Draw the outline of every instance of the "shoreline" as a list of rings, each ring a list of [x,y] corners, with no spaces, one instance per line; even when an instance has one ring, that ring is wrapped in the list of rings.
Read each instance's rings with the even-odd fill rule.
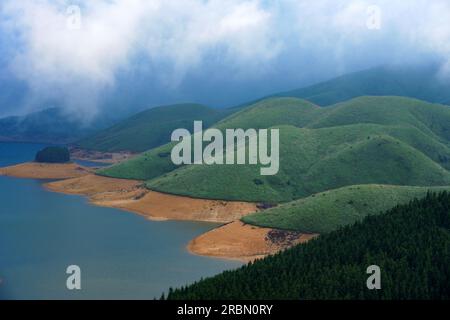
[[[179,196],[171,195],[149,190],[144,187],[142,181],[119,179],[89,174],[81,177],[52,182],[43,185],[49,191],[67,194],[86,196],[93,205],[105,207],[111,207],[133,212],[152,220],[199,221],[204,222],[227,223],[239,219],[243,216],[257,211],[256,204],[240,202],[234,202],[214,200],[196,199]]]
[[[245,262],[251,262],[282,251],[298,244],[304,243],[319,236],[318,234],[308,234],[297,232],[268,228],[263,228],[246,224],[239,220],[236,220],[201,235],[191,240],[187,247],[188,251],[193,254],[218,258],[237,260]]]
[[[73,163],[69,164],[47,164],[26,163],[0,169],[0,175],[6,175],[11,177],[47,180],[57,180],[44,183],[43,187],[48,191],[70,195],[77,195],[87,197],[91,205],[119,209],[129,213],[137,214],[153,221],[190,221],[219,223],[224,224],[191,240],[186,246],[186,250],[191,254],[215,258],[248,262],[273,254],[297,244],[305,242],[317,236],[293,232],[247,225],[240,221],[243,216],[260,211],[257,203],[233,201],[200,199],[174,195],[153,191],[145,188],[143,181],[112,178],[96,175],[92,169],[83,167]]]
[[[18,178],[46,180],[56,180],[67,179],[85,176],[85,175],[93,173],[93,169],[79,165],[75,163],[54,164],[31,162],[27,162],[21,164],[0,168],[0,176],[6,176]]]
[[[85,149],[73,146],[69,146],[69,151],[72,159],[76,160],[94,162],[108,164],[116,164],[123,161],[129,160],[139,154],[135,153],[126,151],[118,152],[104,152]]]

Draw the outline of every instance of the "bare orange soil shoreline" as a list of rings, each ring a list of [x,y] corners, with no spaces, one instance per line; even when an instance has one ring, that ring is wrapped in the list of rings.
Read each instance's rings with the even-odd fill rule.
[[[144,187],[141,181],[117,179],[105,177],[89,174],[82,177],[70,179],[49,183],[45,185],[51,191],[69,194],[75,194],[88,196],[91,202],[96,205],[123,209],[129,211],[138,213],[150,219],[163,220],[178,220],[201,221],[225,223],[238,219],[245,215],[257,211],[256,204],[241,202],[233,202],[197,199],[165,194],[149,190]]]
[[[269,255],[299,243],[305,242],[316,236],[252,226],[244,224],[238,220],[244,216],[258,211],[257,204],[245,202],[198,199],[166,194],[149,190],[143,186],[142,181],[109,178],[93,174],[91,169],[82,167],[75,164],[48,164],[26,163],[19,165],[0,169],[0,175],[5,175],[23,178],[60,180],[44,184],[45,188],[51,191],[67,194],[87,196],[92,204],[100,206],[116,208],[139,214],[149,219],[158,220],[177,220],[225,223],[225,225],[204,234],[191,241],[188,246],[188,250],[194,254],[229,259],[249,261]]]
[[[74,163],[60,164],[51,164],[37,163],[31,162],[3,168],[0,168],[0,175],[20,178],[39,179],[47,179],[51,180],[55,179],[65,179],[83,176],[92,172],[92,169],[81,166]]]
[[[278,252],[298,244],[306,242],[319,235],[315,234],[302,234],[298,232],[286,231],[267,228],[262,228],[245,224],[240,221],[235,221],[231,223],[215,229],[200,236],[191,241],[188,246],[188,250],[194,254],[247,261],[252,261]]]

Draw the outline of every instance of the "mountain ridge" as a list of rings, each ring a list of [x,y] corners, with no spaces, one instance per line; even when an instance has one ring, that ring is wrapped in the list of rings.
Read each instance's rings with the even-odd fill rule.
[[[201,198],[248,201],[286,202],[319,192],[348,185],[372,183],[414,185],[449,185],[450,151],[450,140],[445,125],[450,119],[450,110],[447,106],[435,105],[413,99],[393,97],[362,97],[335,106],[320,108],[298,99],[268,99],[223,120],[216,126],[223,129],[238,122],[242,128],[270,126],[281,129],[280,170],[278,176],[261,177],[257,166],[230,165],[224,166],[184,166],[178,168],[170,163],[171,144],[150,151],[137,158],[101,171],[100,174],[114,177],[147,180],[147,186],[157,191]],[[327,126],[310,126],[302,120],[297,123],[304,128],[290,125],[277,125],[279,121],[288,118],[294,125],[299,117],[298,110],[306,111],[310,116],[307,122],[314,123],[315,118],[325,119],[324,114],[332,114],[337,106],[338,113],[350,111],[353,121],[339,122],[335,116],[327,118]],[[361,168],[358,175],[350,175],[356,168]],[[206,186],[200,182],[206,179],[210,181]],[[374,116],[373,120],[361,123],[361,119],[369,120]],[[317,114],[311,117],[310,110]],[[427,172],[424,177],[421,172]],[[397,118],[391,119],[392,114]]]

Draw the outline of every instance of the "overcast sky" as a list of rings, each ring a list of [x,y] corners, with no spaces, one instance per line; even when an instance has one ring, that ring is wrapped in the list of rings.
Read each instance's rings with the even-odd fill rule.
[[[19,102],[0,106],[0,115],[26,112],[41,108],[50,102],[88,118],[110,104],[104,102],[111,96],[121,97],[128,108],[141,108],[184,101],[193,101],[218,106],[232,105],[275,92],[301,87],[339,74],[389,63],[400,64],[417,63],[433,59],[442,62],[442,74],[450,73],[450,0],[369,0],[281,0],[277,1],[261,0],[95,0],[66,1],[62,0],[0,0],[0,95],[5,96],[9,91],[29,89]],[[122,96],[140,92],[138,97],[128,101]]]

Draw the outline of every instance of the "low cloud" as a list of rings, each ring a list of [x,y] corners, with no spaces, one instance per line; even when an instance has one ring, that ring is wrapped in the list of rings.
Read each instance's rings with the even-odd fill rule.
[[[348,0],[282,0],[278,1],[256,0],[179,0],[100,0],[96,1],[34,0],[4,0],[0,6],[0,32],[8,49],[7,66],[16,77],[27,82],[31,91],[28,104],[31,108],[41,100],[58,101],[69,111],[86,119],[92,118],[97,112],[102,93],[115,87],[118,72],[132,72],[142,61],[151,66],[152,78],[161,87],[178,88],[193,70],[203,76],[203,81],[208,81],[208,74],[223,70],[243,82],[276,75],[281,83],[274,83],[273,87],[292,86],[296,79],[321,72],[325,68],[329,69],[325,74],[334,74],[391,62],[417,62],[428,56],[439,59],[443,62],[442,74],[450,74],[450,3],[445,0],[426,1],[378,0],[374,1]],[[369,8],[379,9],[379,27],[371,28],[368,22],[377,11]],[[79,29],[76,11],[67,9],[75,5],[81,9]],[[288,73],[284,75],[277,74],[278,69]]]
[[[271,14],[256,1],[172,1],[119,0],[113,1],[79,1],[80,16],[74,16],[73,5],[70,1],[30,0],[7,1],[2,5],[3,31],[18,35],[13,44],[16,48],[9,65],[18,77],[28,82],[35,96],[53,99],[63,98],[66,107],[88,117],[95,115],[98,95],[102,90],[115,84],[115,75],[119,70],[132,68],[134,58],[143,56],[155,65],[162,64],[170,67],[159,78],[170,86],[176,86],[188,70],[199,66],[206,55],[219,53],[230,67],[258,67],[260,63],[275,58],[280,47],[271,33]]]

